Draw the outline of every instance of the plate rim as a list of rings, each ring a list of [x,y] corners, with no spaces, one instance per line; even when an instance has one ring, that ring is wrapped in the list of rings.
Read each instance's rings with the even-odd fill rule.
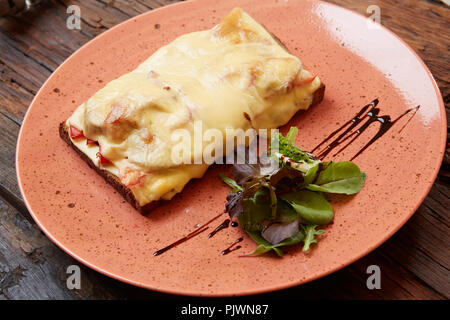
[[[384,234],[381,240],[352,258],[324,272],[315,275],[306,279],[298,279],[277,285],[267,286],[262,288],[247,290],[242,290],[238,293],[202,293],[188,288],[183,290],[171,289],[163,288],[147,284],[107,271],[84,259],[68,249],[53,236],[38,219],[37,215],[33,212],[25,194],[22,185],[19,162],[19,157],[23,128],[26,124],[31,108],[45,86],[73,56],[99,38],[104,36],[132,20],[164,10],[169,10],[174,7],[188,5],[195,2],[207,2],[211,0],[188,0],[174,3],[145,12],[121,22],[93,38],[76,50],[57,67],[45,81],[35,95],[28,108],[23,118],[17,140],[15,158],[16,175],[21,196],[30,215],[38,226],[50,240],[66,253],[82,264],[102,274],[119,281],[142,288],[155,291],[174,295],[206,297],[226,297],[254,295],[272,292],[295,287],[304,284],[323,278],[344,268],[359,260],[379,247],[392,237],[416,212],[428,195],[434,184],[437,177],[445,154],[447,121],[445,107],[441,93],[438,85],[427,65],[411,46],[399,36],[383,25],[379,24],[382,30],[392,36],[404,46],[419,62],[431,81],[439,102],[442,139],[440,153],[437,163],[431,176],[431,179],[424,191],[420,199],[411,211],[402,220],[397,226],[390,231]],[[310,1],[334,7],[358,16],[361,18],[368,19],[367,17],[358,12],[342,7],[338,5],[320,0],[308,0]]]

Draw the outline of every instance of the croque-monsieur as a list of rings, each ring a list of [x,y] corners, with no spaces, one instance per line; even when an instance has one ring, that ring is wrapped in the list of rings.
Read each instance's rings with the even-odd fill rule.
[[[182,190],[190,179],[202,177],[209,164],[179,164],[172,162],[171,151],[174,144],[170,135],[177,129],[185,129],[192,133],[195,121],[200,119],[204,131],[209,128],[219,129],[226,138],[225,128],[244,129],[273,129],[285,124],[297,111],[306,109],[323,99],[324,87],[319,78],[303,68],[300,60],[289,53],[279,40],[239,8],[235,8],[216,26],[209,30],[184,35],[158,50],[133,71],[110,82],[77,108],[69,118],[60,124],[60,136],[78,152],[81,157],[113,186],[141,213],[146,213],[161,200],[169,200]]]

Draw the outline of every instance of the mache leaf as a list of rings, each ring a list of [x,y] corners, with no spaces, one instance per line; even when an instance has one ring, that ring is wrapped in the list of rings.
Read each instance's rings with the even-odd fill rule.
[[[300,215],[302,219],[308,222],[315,224],[321,225],[330,223],[333,220],[334,214],[332,207],[322,193],[310,191],[304,189],[299,191],[282,195],[280,195],[281,198],[289,203]]]
[[[362,189],[366,177],[365,173],[361,172],[358,166],[352,162],[348,161],[342,162],[327,162],[321,163],[327,167],[320,172],[314,182],[307,185],[306,188],[313,191],[318,191],[331,193],[344,194],[350,195],[358,192]]]
[[[304,177],[304,183],[307,185],[312,183],[315,179],[317,175],[318,170],[320,165],[320,163],[317,163],[317,164],[310,168],[307,172]]]
[[[289,203],[280,198],[279,197],[277,204],[277,221],[283,223],[288,223],[298,219],[299,217],[299,213],[295,210],[293,208]]]

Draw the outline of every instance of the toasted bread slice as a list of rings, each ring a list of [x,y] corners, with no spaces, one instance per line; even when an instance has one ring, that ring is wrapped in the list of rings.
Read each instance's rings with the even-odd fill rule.
[[[105,179],[105,181],[117,190],[124,198],[128,202],[139,212],[144,215],[148,213],[153,209],[161,204],[165,200],[160,200],[151,202],[143,206],[142,207],[135,197],[132,191],[129,187],[122,183],[118,177],[110,172],[101,168],[92,162],[93,161],[80,150],[75,145],[70,138],[69,133],[69,129],[66,125],[66,121],[62,121],[59,126],[59,132],[60,136],[69,146],[73,148],[82,159],[93,169],[101,176]],[[311,106],[313,106],[319,103],[323,100],[325,90],[325,86],[323,83],[320,88],[316,91],[313,98],[313,102]]]
[[[217,129],[226,137],[226,128],[253,129],[271,129],[284,125],[300,110],[305,110],[323,100],[325,87],[319,78],[304,68],[299,59],[290,53],[280,40],[239,8],[235,8],[215,28],[182,36],[161,48],[134,70],[110,82],[79,107],[59,128],[60,135],[85,161],[141,213],[145,214],[160,203],[169,200],[183,189],[190,179],[201,178],[209,164],[192,164],[192,160],[204,154],[193,154],[191,162],[175,163],[171,152],[176,149],[170,135],[177,129],[187,130],[193,136],[193,124],[200,121],[206,129]],[[85,144],[90,141],[97,142],[96,146]],[[72,132],[79,131],[79,137]]]

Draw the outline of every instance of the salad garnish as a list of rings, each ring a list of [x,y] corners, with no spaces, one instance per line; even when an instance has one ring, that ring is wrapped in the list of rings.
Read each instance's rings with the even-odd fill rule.
[[[237,219],[246,232],[259,246],[248,255],[255,255],[274,251],[279,257],[283,255],[281,247],[303,243],[302,250],[306,251],[310,249],[312,244],[317,243],[317,236],[323,234],[326,230],[320,229],[333,221],[334,215],[333,209],[325,195],[329,193],[350,195],[358,193],[363,187],[366,176],[352,161],[335,162],[331,161],[322,161],[312,154],[301,149],[294,143],[298,133],[297,127],[291,127],[285,138],[280,133],[273,137],[268,152],[268,156],[272,161],[267,164],[260,161],[256,164],[234,164],[233,169],[234,180],[220,173],[220,177],[232,190],[228,196],[225,210],[229,215],[231,219]]]

